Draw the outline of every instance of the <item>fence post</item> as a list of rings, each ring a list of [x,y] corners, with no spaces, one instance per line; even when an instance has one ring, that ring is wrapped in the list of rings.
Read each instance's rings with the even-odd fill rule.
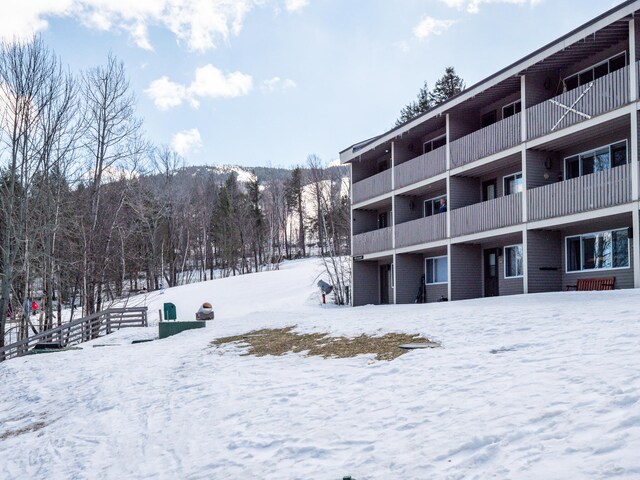
[[[106,327],[106,333],[109,334],[112,332],[111,327],[112,327],[111,322],[111,314],[110,310],[107,310],[106,316],[107,314]]]

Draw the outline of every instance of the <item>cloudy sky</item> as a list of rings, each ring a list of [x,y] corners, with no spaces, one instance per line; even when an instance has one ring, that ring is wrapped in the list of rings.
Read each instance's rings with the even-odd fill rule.
[[[304,163],[308,154],[318,154],[326,163],[336,159],[341,149],[392,128],[402,106],[412,100],[425,79],[431,86],[448,65],[453,65],[469,86],[617,4],[616,0],[26,0],[1,0],[0,33],[5,39],[39,34],[75,72],[104,62],[109,50],[123,60],[138,100],[138,113],[144,118],[147,134],[155,144],[168,144],[185,157],[188,164],[222,164],[288,166]]]

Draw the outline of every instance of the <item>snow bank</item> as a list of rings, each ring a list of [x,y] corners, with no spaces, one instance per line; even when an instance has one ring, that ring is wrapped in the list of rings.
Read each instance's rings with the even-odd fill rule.
[[[355,479],[411,478],[484,479],[488,478],[547,479],[640,478],[640,332],[637,309],[640,291],[543,294],[424,305],[343,308],[320,306],[315,286],[320,269],[314,260],[285,263],[280,270],[167,289],[166,294],[146,297],[152,316],[166,300],[176,304],[180,318],[191,319],[204,300],[213,303],[217,319],[204,328],[166,339],[131,346],[132,338],[153,338],[156,329],[128,329],[83,345],[81,350],[19,358],[0,364],[0,479],[44,478],[55,479],[187,478],[338,479],[351,474]],[[299,330],[351,335],[396,332],[418,333],[442,343],[444,348],[413,351],[391,362],[374,362],[370,356],[327,360],[295,354],[276,357],[241,356],[242,349],[232,344],[216,350],[208,342],[217,337],[238,334],[257,328],[297,325]]]

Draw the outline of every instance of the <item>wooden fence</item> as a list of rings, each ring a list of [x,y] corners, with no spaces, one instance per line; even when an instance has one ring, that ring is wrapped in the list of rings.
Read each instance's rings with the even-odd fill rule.
[[[85,342],[110,333],[121,328],[147,326],[147,307],[133,307],[131,308],[112,308],[81,318],[0,348],[0,361],[20,356],[25,355],[38,343],[55,343],[65,347]]]

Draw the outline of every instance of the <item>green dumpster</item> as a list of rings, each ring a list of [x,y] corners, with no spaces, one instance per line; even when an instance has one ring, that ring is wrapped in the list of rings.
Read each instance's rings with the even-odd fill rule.
[[[177,315],[176,306],[172,303],[164,303],[164,320],[175,320],[177,319]]]
[[[193,329],[202,328],[206,327],[206,321],[172,321],[168,322],[159,322],[159,338],[162,339],[175,335],[184,331]]]

